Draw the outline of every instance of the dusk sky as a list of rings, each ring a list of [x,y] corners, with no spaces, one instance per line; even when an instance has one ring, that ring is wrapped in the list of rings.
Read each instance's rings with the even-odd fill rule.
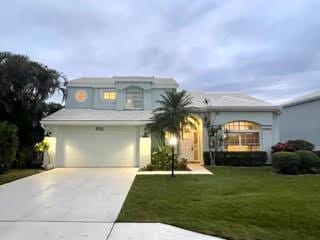
[[[197,1],[143,1],[69,0],[31,0],[25,1],[1,0],[0,5],[0,51],[8,51],[27,55],[32,59],[43,63],[63,73],[71,80],[77,77],[127,75],[173,77],[180,83],[181,88],[189,90],[199,90],[211,92],[242,92],[278,104],[304,94],[320,89],[320,0],[303,0],[299,1],[287,0],[210,1],[201,0]]]

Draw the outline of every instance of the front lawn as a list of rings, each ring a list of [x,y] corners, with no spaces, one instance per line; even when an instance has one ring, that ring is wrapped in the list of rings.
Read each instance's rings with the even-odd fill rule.
[[[12,169],[7,172],[3,173],[5,174],[0,174],[0,185],[6,183],[14,181],[18,179],[22,178],[35,174],[42,172],[42,170],[40,169]]]
[[[180,175],[173,178],[161,175],[147,176],[143,175],[137,176],[118,218],[118,222],[160,222],[175,225],[183,228],[230,239],[241,239],[278,240],[282,239],[299,240],[320,240],[320,175],[304,175],[292,176],[276,174],[270,167],[251,168],[229,167],[216,167],[213,175]]]

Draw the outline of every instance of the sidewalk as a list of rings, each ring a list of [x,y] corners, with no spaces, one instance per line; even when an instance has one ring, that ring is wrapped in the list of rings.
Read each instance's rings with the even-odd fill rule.
[[[223,240],[223,239],[186,230],[180,228],[165,224],[157,223],[116,223],[111,231],[111,232],[107,239],[110,240],[123,240],[127,239],[134,240]]]

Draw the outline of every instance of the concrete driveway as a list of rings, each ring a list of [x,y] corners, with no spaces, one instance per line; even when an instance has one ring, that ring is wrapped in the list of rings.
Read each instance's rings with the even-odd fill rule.
[[[0,186],[0,239],[31,239],[35,240],[40,239],[66,239],[70,240],[77,239],[106,239],[119,213],[128,192],[136,174],[137,169],[133,168],[62,168],[53,170],[29,177],[7,184]]]

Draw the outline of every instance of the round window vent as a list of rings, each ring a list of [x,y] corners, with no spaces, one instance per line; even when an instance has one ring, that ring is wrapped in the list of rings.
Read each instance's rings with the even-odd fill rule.
[[[77,91],[76,91],[75,95],[75,99],[79,102],[84,102],[86,101],[88,96],[87,97],[87,92],[84,90],[79,90]]]

